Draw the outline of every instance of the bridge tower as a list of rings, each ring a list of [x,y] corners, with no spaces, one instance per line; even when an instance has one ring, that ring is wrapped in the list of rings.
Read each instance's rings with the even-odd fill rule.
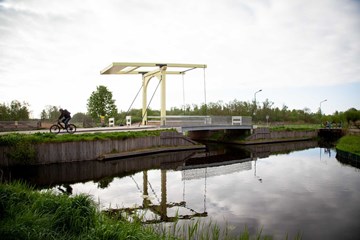
[[[151,79],[155,77],[159,79],[159,84],[161,84],[161,98],[160,121],[160,125],[162,126],[166,125],[166,74],[184,74],[189,71],[197,68],[201,68],[205,69],[207,66],[204,64],[189,64],[167,63],[150,63],[118,62],[114,62],[100,72],[101,75],[106,74],[142,74],[142,113],[143,117],[142,121],[142,125],[147,125],[147,110],[148,106],[147,97],[147,90],[148,84]]]

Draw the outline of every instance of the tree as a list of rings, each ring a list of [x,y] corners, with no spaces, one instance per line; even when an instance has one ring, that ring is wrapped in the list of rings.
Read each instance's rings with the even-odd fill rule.
[[[5,104],[0,104],[0,119],[1,121],[5,121],[10,120],[10,116],[9,109]]]
[[[45,119],[49,120],[54,121],[60,116],[59,109],[61,108],[54,106],[48,105],[42,110],[41,115],[41,119]]]
[[[344,113],[345,115],[346,120],[348,123],[350,127],[351,121],[356,127],[357,125],[356,121],[360,120],[360,111],[356,110],[358,109],[352,108],[348,110]]]
[[[17,100],[13,100],[8,107],[6,104],[0,104],[0,120],[11,121],[16,120],[14,121],[25,120],[29,120],[29,116],[30,112],[28,108],[29,106],[29,104],[25,102],[22,103]]]
[[[82,124],[84,128],[85,127],[93,127],[93,121],[90,115],[85,114],[80,112],[78,112],[72,116],[72,120],[71,120],[73,123]]]
[[[106,88],[108,87],[103,86],[99,85],[101,86],[97,86],[97,90],[92,92],[87,104],[88,113],[90,114],[93,119],[99,119],[101,115],[102,116],[109,117],[118,115],[117,114],[117,108],[115,104],[115,100],[112,99],[112,93]]]
[[[81,122],[90,120],[88,115],[87,115],[84,113],[79,112],[75,114],[72,117],[72,121],[75,122]]]

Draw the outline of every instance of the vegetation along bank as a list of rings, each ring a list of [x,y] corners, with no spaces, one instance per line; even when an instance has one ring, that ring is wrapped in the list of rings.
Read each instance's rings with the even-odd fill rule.
[[[353,160],[360,161],[360,136],[356,135],[347,135],[339,139],[338,143],[336,144],[337,156],[343,159],[348,160]]]
[[[47,133],[25,134],[9,134],[0,136],[0,166],[28,165],[59,163],[80,161],[101,160],[112,158],[139,155],[156,152],[172,151],[198,149],[203,150],[205,146],[199,144],[180,134],[175,131],[169,130],[156,130],[154,131],[144,131],[122,132],[68,135],[55,135]]]
[[[140,216],[133,217],[107,214],[99,210],[98,206],[90,196],[81,194],[79,195],[71,196],[64,194],[60,194],[50,190],[44,191],[39,191],[22,183],[16,182],[13,183],[0,183],[0,236],[4,239],[32,239],[36,240],[47,239],[71,240],[80,239],[84,240],[91,239],[111,239],[115,240],[120,239],[148,240],[157,239],[222,239],[226,240],[235,239],[241,239],[245,240],[254,239],[274,239],[270,236],[264,235],[260,229],[255,236],[250,236],[248,229],[245,227],[243,231],[237,236],[230,236],[229,231],[225,230],[221,231],[219,227],[216,223],[202,224],[198,221],[189,223],[182,226],[175,224],[170,228],[166,225],[142,225]],[[293,239],[301,239],[301,235],[299,234]]]
[[[2,239],[102,239],[162,239],[152,228],[143,226],[139,223],[135,221],[133,223],[120,219],[111,219],[97,210],[97,206],[89,196],[85,195],[79,195],[71,197],[64,194],[57,194],[50,191],[44,192],[37,191],[23,184],[17,183],[11,184],[0,184],[0,235]]]

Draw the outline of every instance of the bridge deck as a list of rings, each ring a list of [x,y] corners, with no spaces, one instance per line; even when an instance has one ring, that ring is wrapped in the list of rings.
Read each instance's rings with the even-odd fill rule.
[[[243,116],[191,116],[184,115],[180,116],[166,116],[166,125],[161,127],[172,128],[177,128],[180,132],[193,131],[216,130],[224,130],[247,129],[252,129],[252,121],[251,117]],[[160,117],[156,116],[149,116],[148,119],[149,119],[148,124],[160,124]]]
[[[214,130],[232,130],[245,129],[249,130],[253,128],[252,127],[251,125],[200,125],[196,126],[183,126],[179,127],[179,131],[181,132],[192,131],[197,131]]]

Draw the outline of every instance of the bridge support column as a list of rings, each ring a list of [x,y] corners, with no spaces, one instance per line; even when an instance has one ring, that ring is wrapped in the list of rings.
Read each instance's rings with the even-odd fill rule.
[[[165,66],[161,68],[161,73],[160,77],[161,85],[161,108],[160,117],[161,121],[160,124],[161,126],[165,126],[166,124],[166,66]]]
[[[151,76],[150,78],[143,75],[142,92],[142,125],[147,125],[147,87],[149,80],[150,82]]]
[[[160,66],[160,69],[155,71],[150,72],[143,74],[143,84],[142,82],[143,88],[142,110],[142,114],[143,118],[142,121],[142,125],[147,125],[147,95],[147,89],[149,81],[154,77],[156,77],[159,79],[161,86],[161,102],[160,121],[160,125],[162,126],[166,125],[166,71],[167,67],[165,66]]]
[[[166,170],[161,170],[161,199],[160,206],[161,220],[167,220],[167,188],[166,184],[167,180],[167,174]]]

